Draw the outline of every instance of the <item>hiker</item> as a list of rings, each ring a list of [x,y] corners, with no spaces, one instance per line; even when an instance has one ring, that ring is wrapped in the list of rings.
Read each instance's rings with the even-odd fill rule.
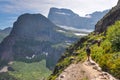
[[[89,46],[90,45],[87,45],[86,50],[88,60],[86,61],[90,61],[90,58],[91,50]]]
[[[101,39],[97,40],[98,47],[100,47],[101,41]]]

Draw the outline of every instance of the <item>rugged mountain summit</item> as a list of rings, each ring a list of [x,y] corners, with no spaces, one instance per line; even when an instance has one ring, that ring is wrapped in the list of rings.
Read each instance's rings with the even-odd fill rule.
[[[43,59],[43,58],[47,60],[47,65],[50,69],[50,67],[54,68],[53,67],[63,52],[64,51],[64,47],[59,47],[59,50],[56,46],[55,48],[55,45],[64,43],[65,45],[65,41],[71,41],[71,42],[76,40],[76,38],[73,38],[65,36],[64,34],[59,32],[58,30],[63,30],[55,25],[49,20],[45,17],[40,14],[24,14],[19,17],[18,18],[16,22],[14,23],[13,28],[10,34],[4,39],[0,45],[0,62],[1,64],[5,62],[7,62],[13,60],[26,61],[28,62],[33,61],[37,61]],[[52,65],[49,65],[50,64]]]
[[[79,15],[75,14],[75,13],[68,9],[60,9],[54,8],[50,8],[49,14],[48,15],[48,19],[49,19],[54,23],[58,25],[69,26],[80,27],[78,26],[79,20]],[[74,22],[74,20],[75,20],[75,21]],[[72,23],[71,24],[71,22],[72,22]]]
[[[22,14],[14,24],[13,30],[12,31],[10,35],[23,37],[32,38],[37,38],[37,36],[42,36],[38,38],[40,38],[40,39],[44,38],[44,42],[45,41],[49,41],[47,40],[51,39],[52,36],[50,35],[52,35],[54,30],[55,30],[56,26],[43,16],[39,14],[32,14],[34,15],[28,14],[24,14],[23,16]],[[42,35],[45,33],[46,35]],[[46,37],[48,39],[45,40]],[[43,31],[44,33],[42,33]]]
[[[48,17],[51,21],[57,25],[71,27],[82,29],[94,29],[94,27],[98,20],[102,18],[108,11],[109,10],[106,10],[102,12],[95,12],[91,14],[88,14],[84,17],[82,17],[72,11],[68,9],[61,9],[55,8],[51,8],[49,12]]]
[[[100,21],[98,21],[95,27],[95,32],[104,32],[107,28],[109,26],[115,23],[115,21],[120,20],[120,0],[118,0],[118,4],[109,11]]]

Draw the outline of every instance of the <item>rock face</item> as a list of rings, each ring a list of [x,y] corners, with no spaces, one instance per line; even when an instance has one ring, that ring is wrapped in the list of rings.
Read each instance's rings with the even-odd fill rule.
[[[88,14],[84,17],[82,17],[72,11],[68,9],[61,9],[55,8],[51,8],[49,12],[48,18],[54,23],[57,25],[65,26],[77,28],[82,29],[94,29],[95,25],[99,19],[101,19],[108,11],[108,10],[101,12],[95,12],[91,14]]]
[[[64,49],[63,47],[59,47],[59,49],[53,46],[57,44],[62,43],[65,41],[73,41],[77,40],[75,38],[71,38],[66,36],[62,33],[56,31],[62,29],[60,28],[55,25],[49,20],[45,17],[40,14],[24,14],[19,17],[18,18],[16,22],[14,23],[13,28],[11,32],[8,37],[5,38],[0,45],[0,62],[7,62],[12,60],[27,61],[36,61],[40,60],[44,58],[47,60],[47,66],[50,67],[52,66],[53,67],[61,55],[63,53]],[[50,64],[52,64],[52,65],[48,65]],[[49,61],[49,64],[48,63]]]
[[[115,21],[120,20],[120,0],[119,0],[117,5],[110,10],[100,21],[98,21],[95,27],[95,32],[101,32],[99,33],[106,31],[106,30],[108,27],[109,26],[115,23]]]

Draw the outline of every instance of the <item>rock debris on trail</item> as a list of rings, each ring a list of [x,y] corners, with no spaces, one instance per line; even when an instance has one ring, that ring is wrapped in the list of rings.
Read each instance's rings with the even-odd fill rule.
[[[68,67],[60,74],[56,80],[118,80],[116,79],[111,75],[109,73],[105,72],[102,71],[98,64],[91,60],[90,62],[88,61],[86,61],[82,63],[72,64]]]

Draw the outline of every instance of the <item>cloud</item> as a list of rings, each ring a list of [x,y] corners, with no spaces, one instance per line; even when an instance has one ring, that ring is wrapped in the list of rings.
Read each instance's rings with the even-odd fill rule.
[[[5,2],[7,3],[3,5],[2,4],[0,10],[6,13],[11,13],[12,15],[12,13],[16,14],[21,13],[28,13],[26,12],[33,13],[41,13],[47,16],[48,12],[50,7],[67,8],[72,10],[80,15],[84,15],[95,11],[101,11],[106,9],[110,9],[111,7],[115,6],[118,0],[0,0],[0,2]]]

